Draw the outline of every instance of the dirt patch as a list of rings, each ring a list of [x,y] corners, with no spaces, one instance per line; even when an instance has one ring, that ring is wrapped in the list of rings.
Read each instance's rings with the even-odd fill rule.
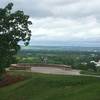
[[[18,82],[24,80],[24,77],[22,76],[14,76],[9,74],[5,74],[2,78],[1,80],[0,78],[0,87],[2,87],[10,85]]]

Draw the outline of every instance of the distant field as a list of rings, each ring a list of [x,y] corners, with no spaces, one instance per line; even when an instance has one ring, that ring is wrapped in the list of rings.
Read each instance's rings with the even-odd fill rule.
[[[12,72],[13,75],[17,75],[22,74],[20,75],[26,76],[29,78],[24,81],[20,82],[13,85],[8,86],[1,88],[0,89],[0,100],[100,100],[100,78],[87,77],[83,76],[73,76],[55,75],[37,74],[33,73],[35,74],[20,72]]]

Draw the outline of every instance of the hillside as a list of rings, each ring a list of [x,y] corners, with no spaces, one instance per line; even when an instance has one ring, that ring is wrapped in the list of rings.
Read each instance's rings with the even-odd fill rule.
[[[83,76],[73,76],[53,75],[38,74],[34,74],[18,72],[12,74],[16,75],[20,74],[30,77],[27,80],[17,83],[13,85],[8,86],[1,88],[0,89],[0,100],[100,100],[100,78],[87,77]]]

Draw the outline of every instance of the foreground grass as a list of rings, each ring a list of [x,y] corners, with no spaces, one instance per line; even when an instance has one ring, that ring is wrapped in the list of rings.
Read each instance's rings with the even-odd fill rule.
[[[35,74],[23,72],[12,72],[10,73],[14,75],[18,75],[20,74],[26,77],[27,76],[26,80],[23,81],[15,84],[13,85],[8,86],[1,88],[0,89],[0,100],[100,100],[100,78],[87,77],[83,76],[73,76],[55,75],[51,75],[39,74]]]
[[[80,72],[80,74],[91,75],[95,75],[99,76],[100,74],[100,72],[87,71],[84,71],[84,70]]]

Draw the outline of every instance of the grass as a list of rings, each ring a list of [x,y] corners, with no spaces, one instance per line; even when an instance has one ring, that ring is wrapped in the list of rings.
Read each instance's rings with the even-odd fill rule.
[[[0,89],[0,100],[100,100],[100,78],[89,77],[81,76],[73,76],[57,75],[41,74],[24,72],[9,72],[14,75],[18,75],[20,74],[28,78],[25,80],[21,82],[1,88]]]
[[[100,73],[100,72],[87,71],[83,70],[79,73],[87,75],[98,75],[99,77]]]

